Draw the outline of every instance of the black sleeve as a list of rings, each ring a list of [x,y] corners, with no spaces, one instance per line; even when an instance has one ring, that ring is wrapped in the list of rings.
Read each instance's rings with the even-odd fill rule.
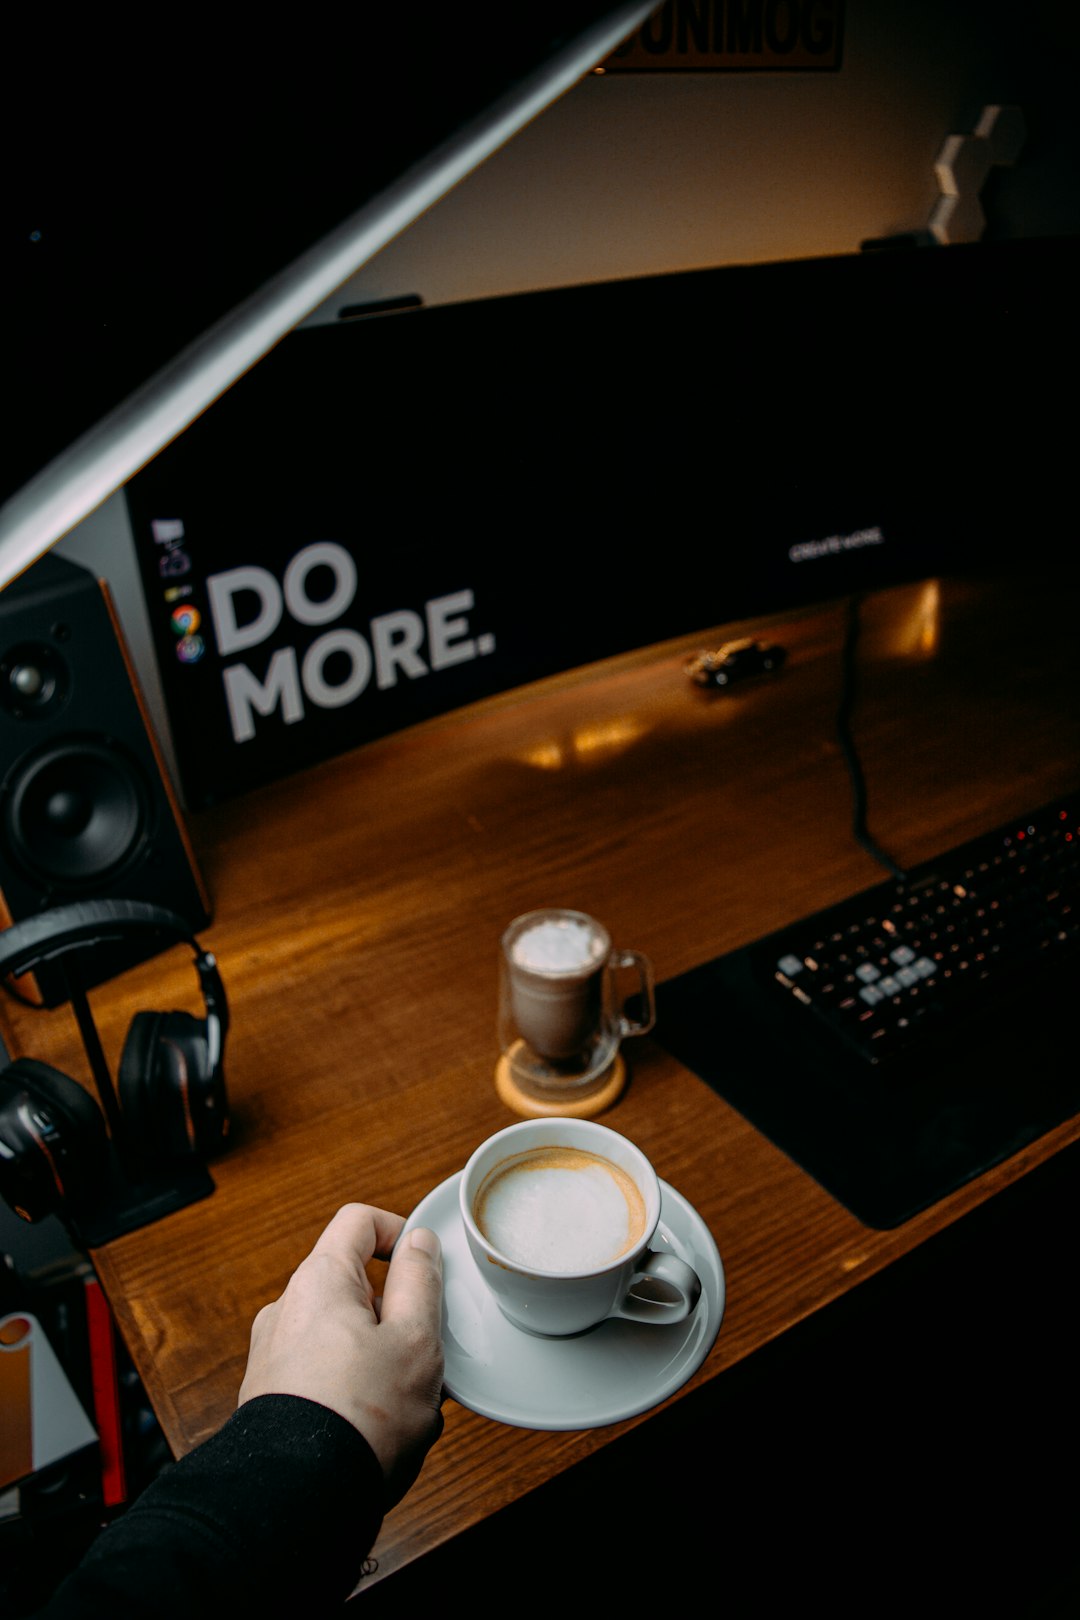
[[[157,1620],[234,1610],[279,1613],[315,1616],[348,1598],[381,1524],[384,1488],[381,1468],[366,1441],[351,1424],[325,1407],[298,1397],[268,1394],[242,1405],[218,1433],[162,1473],[96,1541],[40,1613],[40,1620],[120,1620],[143,1615]]]

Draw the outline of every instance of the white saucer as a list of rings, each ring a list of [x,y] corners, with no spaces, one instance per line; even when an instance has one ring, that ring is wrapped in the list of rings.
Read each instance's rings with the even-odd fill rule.
[[[698,1271],[703,1293],[695,1311],[683,1323],[654,1327],[621,1319],[607,1321],[582,1336],[560,1339],[537,1338],[517,1330],[504,1318],[481,1279],[465,1242],[458,1205],[459,1171],[435,1188],[410,1215],[405,1230],[420,1224],[437,1231],[443,1245],[445,1389],[456,1401],[480,1414],[514,1426],[546,1430],[577,1430],[610,1424],[645,1411],[677,1391],[701,1365],[717,1338],[725,1307],[725,1274],[717,1247],[702,1218],[678,1192],[662,1181],[661,1221],[651,1246],[672,1252]]]

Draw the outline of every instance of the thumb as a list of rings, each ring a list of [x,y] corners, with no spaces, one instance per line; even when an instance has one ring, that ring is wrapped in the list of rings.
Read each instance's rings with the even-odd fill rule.
[[[385,1278],[380,1319],[385,1323],[410,1320],[415,1327],[439,1338],[441,1330],[442,1298],[442,1264],[440,1240],[435,1232],[423,1227],[415,1227],[395,1245]]]

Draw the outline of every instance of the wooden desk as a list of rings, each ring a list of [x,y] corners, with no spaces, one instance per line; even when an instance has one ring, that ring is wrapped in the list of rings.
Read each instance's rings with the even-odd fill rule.
[[[581,907],[606,921],[616,943],[646,951],[663,979],[881,879],[881,871],[850,836],[851,788],[835,737],[844,604],[761,623],[790,653],[781,675],[710,697],[689,685],[682,668],[689,652],[754,626],[726,626],[547,681],[389,738],[191,819],[192,835],[216,908],[204,939],[220,960],[233,1014],[227,1069],[236,1130],[210,1199],[99,1250],[93,1258],[169,1442],[179,1455],[217,1428],[233,1409],[254,1313],[278,1293],[339,1203],[356,1198],[406,1212],[509,1118],[493,1090],[497,939],[512,916],[542,904]],[[967,581],[896,588],[864,603],[856,732],[867,774],[873,833],[901,862],[914,863],[1077,785],[1080,739],[1076,585],[1016,580],[1008,589]],[[728,1309],[718,1343],[683,1395],[713,1381],[1080,1137],[1077,1118],[895,1231],[868,1230],[649,1037],[628,1046],[633,1082],[606,1120],[639,1143],[710,1224],[727,1267]],[[388,1516],[376,1551],[379,1582],[648,1420],[572,1434],[512,1430],[447,1402],[445,1432],[411,1494]],[[178,949],[94,994],[94,1008],[111,1062],[137,1009],[194,1006],[189,954]],[[6,1008],[8,1045],[83,1078],[86,1067],[70,1015]]]

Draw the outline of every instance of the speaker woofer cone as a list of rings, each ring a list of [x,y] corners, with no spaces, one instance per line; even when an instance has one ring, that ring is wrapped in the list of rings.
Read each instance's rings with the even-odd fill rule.
[[[75,889],[93,886],[114,874],[136,856],[146,841],[150,799],[139,765],[109,740],[78,737],[58,741],[23,758],[5,786],[4,834],[11,859],[53,888]]]

